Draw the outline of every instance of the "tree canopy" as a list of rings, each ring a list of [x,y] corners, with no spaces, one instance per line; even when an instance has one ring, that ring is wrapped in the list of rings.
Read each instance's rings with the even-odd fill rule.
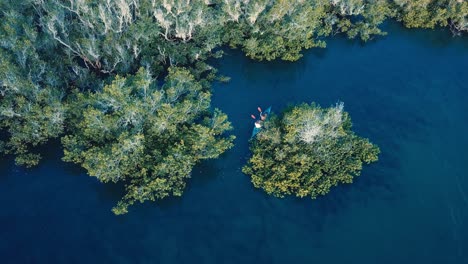
[[[155,200],[171,195],[180,196],[185,186],[185,179],[189,177],[193,166],[200,160],[215,158],[231,147],[234,136],[223,137],[223,133],[231,128],[226,115],[217,109],[210,111],[210,92],[193,78],[190,72],[183,68],[170,68],[163,87],[158,88],[148,71],[142,68],[135,75],[124,78],[118,76],[100,92],[95,93],[75,94],[73,109],[81,109],[80,113],[75,113],[72,123],[76,126],[62,140],[65,152],[64,160],[81,164],[91,176],[96,176],[101,182],[124,182],[126,186],[126,194],[113,210],[116,214],[127,213],[127,207],[136,201]]]
[[[324,109],[314,104],[303,104],[288,109],[279,117],[273,116],[266,121],[262,130],[251,143],[252,156],[249,160],[247,165],[243,167],[243,172],[251,177],[253,185],[264,190],[268,193],[280,197],[287,195],[295,195],[299,197],[308,196],[312,198],[327,194],[332,187],[342,183],[351,183],[354,177],[359,175],[362,169],[363,163],[370,163],[378,160],[379,148],[365,139],[354,134],[351,129],[351,121],[348,113],[343,111],[343,104]]]
[[[3,11],[0,15],[1,22],[0,27],[0,128],[6,135],[1,142],[4,153],[16,155],[16,164],[29,166],[36,165],[40,159],[39,153],[30,150],[35,147],[46,142],[50,139],[59,137],[63,132],[65,109],[62,103],[65,93],[65,84],[63,80],[69,75],[56,64],[57,60],[54,56],[54,50],[51,43],[30,26],[34,23],[34,17],[29,16],[24,5],[12,2],[10,7],[0,5]]]

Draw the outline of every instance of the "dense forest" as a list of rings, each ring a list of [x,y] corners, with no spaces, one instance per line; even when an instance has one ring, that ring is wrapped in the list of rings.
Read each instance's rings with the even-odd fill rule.
[[[424,28],[447,27],[455,36],[468,32],[468,2],[463,0],[312,0],[294,1],[276,0],[103,0],[27,0],[23,1],[1,0],[0,5],[0,115],[0,153],[15,156],[16,164],[30,167],[38,164],[41,158],[39,148],[54,139],[61,140],[64,151],[63,160],[81,165],[88,173],[103,182],[122,182],[126,189],[125,195],[114,209],[115,213],[125,213],[130,204],[181,194],[192,169],[200,160],[215,158],[231,147],[235,138],[227,133],[231,126],[226,115],[210,106],[211,82],[228,80],[207,63],[208,59],[222,57],[224,47],[241,49],[248,57],[258,60],[271,60],[278,59],[292,61],[300,59],[302,50],[326,45],[326,38],[340,33],[364,41],[386,33],[379,27],[386,19],[393,19],[410,28]]]

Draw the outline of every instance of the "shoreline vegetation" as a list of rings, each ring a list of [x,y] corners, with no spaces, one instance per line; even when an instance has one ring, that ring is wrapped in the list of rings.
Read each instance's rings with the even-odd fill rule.
[[[256,60],[280,60],[293,61],[300,59],[302,50],[326,46],[324,38],[338,34],[366,41],[385,33],[378,26],[388,19],[399,21],[408,28],[424,28],[447,27],[455,36],[468,32],[468,2],[463,0],[307,0],[303,1],[241,0],[119,0],[115,1],[79,0],[29,0],[21,1],[5,0],[0,2],[0,110],[0,153],[14,156],[16,164],[28,167],[37,165],[42,157],[37,149],[52,139],[61,139],[64,151],[63,160],[81,165],[88,173],[103,182],[123,182],[126,187],[126,194],[113,210],[117,214],[126,213],[130,205],[137,201],[156,200],[172,195],[181,196],[193,166],[201,160],[215,158],[231,147],[235,136],[227,134],[231,127],[226,115],[219,110],[210,110],[211,83],[215,81],[227,81],[228,77],[221,76],[206,61],[210,58],[222,58],[221,47],[239,48],[249,57]]]

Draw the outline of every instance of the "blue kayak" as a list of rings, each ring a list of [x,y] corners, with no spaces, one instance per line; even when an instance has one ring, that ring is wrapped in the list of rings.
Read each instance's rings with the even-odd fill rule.
[[[254,126],[252,133],[252,134],[251,138],[255,137],[261,130],[261,128],[258,128]],[[266,114],[267,115],[267,119],[270,114],[271,110],[271,106],[266,109],[266,110],[261,112],[260,115],[262,115]]]

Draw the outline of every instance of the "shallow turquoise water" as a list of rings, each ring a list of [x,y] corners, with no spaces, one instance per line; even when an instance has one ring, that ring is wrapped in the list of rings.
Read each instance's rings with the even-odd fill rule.
[[[302,263],[468,263],[468,104],[468,38],[451,38],[448,32],[409,31],[390,24],[388,36],[366,44],[338,38],[328,41],[328,49],[308,51],[301,61],[293,63],[277,62],[261,63],[250,61],[237,51],[227,51],[225,58],[217,63],[221,72],[233,78],[229,84],[215,84],[213,104],[227,113],[235,127],[236,146],[219,160],[207,162],[196,168],[184,196],[134,207],[129,214],[121,217],[112,216],[110,209],[119,197],[119,187],[101,184],[73,165],[61,163],[59,147],[50,147],[45,160],[38,168],[31,170],[15,167],[10,159],[0,162],[0,263]],[[248,178],[239,171],[249,154],[247,141],[253,124],[249,114],[255,113],[257,106],[273,105],[273,111],[279,111],[290,103],[312,102],[327,106],[342,100],[352,117],[355,131],[379,145],[382,152],[378,163],[366,167],[354,184],[335,188],[329,195],[316,200],[291,198],[281,199],[270,197],[252,187]]]

